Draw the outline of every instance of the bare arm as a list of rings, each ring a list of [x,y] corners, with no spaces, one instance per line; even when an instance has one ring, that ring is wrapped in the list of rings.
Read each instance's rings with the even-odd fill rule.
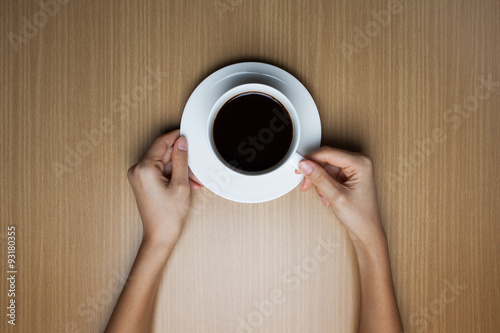
[[[179,138],[179,130],[158,137],[140,162],[129,169],[128,175],[136,200],[143,224],[143,240],[128,278],[109,321],[106,332],[118,332],[122,333],[135,332],[150,332],[157,290],[168,259],[180,236],[190,206],[190,189],[197,189],[201,188],[195,177],[189,174],[187,163],[187,143],[184,138]]]
[[[403,329],[395,296],[389,259],[389,255],[387,243],[385,237],[381,237],[368,246],[355,246],[358,259],[358,264],[360,273],[361,287],[361,310],[359,332],[396,332],[401,333]]]
[[[147,242],[142,242],[135,261],[129,276],[122,291],[107,327],[106,332],[148,332],[150,331],[157,289],[164,269],[169,256],[174,246],[165,247],[155,244]]]
[[[314,185],[325,206],[330,207],[340,221],[345,225],[352,240],[357,255],[361,284],[361,304],[359,332],[372,332],[399,333],[403,330],[394,290],[390,265],[387,239],[380,218],[375,187],[373,165],[369,157],[363,155],[323,146],[321,149],[307,156],[308,160],[302,161],[299,165],[300,170],[306,177],[300,190],[307,191]]]

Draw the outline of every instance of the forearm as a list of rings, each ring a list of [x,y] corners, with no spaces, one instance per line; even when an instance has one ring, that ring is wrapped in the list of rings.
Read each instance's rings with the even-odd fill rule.
[[[175,244],[162,244],[150,241],[143,241],[140,247],[135,261],[106,329],[107,333],[116,332],[149,332],[151,325],[156,293],[163,272],[169,257]]]
[[[388,246],[385,234],[376,236],[368,242],[359,242],[355,243],[356,254],[357,253],[361,284],[361,299],[360,322],[359,332],[363,333],[370,332],[402,332],[403,330],[394,290],[390,265]]]

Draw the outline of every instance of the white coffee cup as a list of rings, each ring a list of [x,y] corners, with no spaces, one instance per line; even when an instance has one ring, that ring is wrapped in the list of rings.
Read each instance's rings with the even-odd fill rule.
[[[211,154],[215,155],[220,164],[230,173],[252,177],[257,177],[271,174],[282,168],[291,167],[298,169],[298,163],[305,158],[296,151],[300,141],[300,122],[294,106],[286,96],[278,90],[267,85],[255,83],[250,83],[237,86],[224,93],[213,105],[208,117],[207,125],[208,127],[206,132],[208,136],[207,139],[210,146]],[[213,134],[213,125],[218,112],[225,103],[234,97],[244,93],[259,93],[267,95],[279,101],[285,108],[291,118],[293,129],[293,137],[288,151],[281,161],[272,167],[265,170],[255,172],[245,171],[232,166],[220,156],[214,143]]]

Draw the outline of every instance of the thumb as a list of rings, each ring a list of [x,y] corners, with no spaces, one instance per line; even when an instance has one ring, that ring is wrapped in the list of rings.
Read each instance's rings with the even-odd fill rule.
[[[342,191],[341,185],[331,177],[325,169],[316,163],[310,160],[303,160],[298,164],[299,169],[306,178],[308,179],[315,185],[331,204],[337,201],[336,199],[342,194],[341,189]]]
[[[187,149],[188,147],[186,138],[181,136],[175,143],[172,152],[172,166],[171,185],[175,186],[184,184],[189,186],[188,169],[188,156]]]

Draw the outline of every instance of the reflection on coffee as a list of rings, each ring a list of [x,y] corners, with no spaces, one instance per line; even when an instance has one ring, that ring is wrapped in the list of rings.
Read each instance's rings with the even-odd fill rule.
[[[289,114],[285,107],[276,99],[266,94],[258,92],[246,92],[233,97],[222,106],[215,117],[212,134],[216,149],[224,161],[236,168],[245,171],[256,172],[268,169],[280,163],[287,154],[293,140],[293,125]]]

